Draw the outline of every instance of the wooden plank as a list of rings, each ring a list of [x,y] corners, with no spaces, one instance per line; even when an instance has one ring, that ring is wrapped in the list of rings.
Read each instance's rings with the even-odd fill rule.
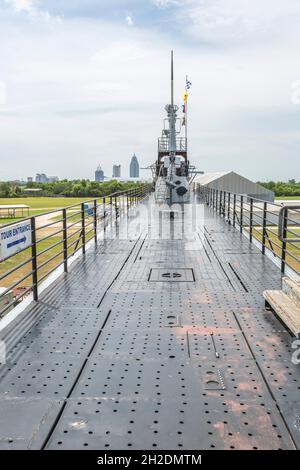
[[[284,278],[283,279],[283,285],[282,283],[284,293],[300,308],[300,284],[299,280],[298,282],[293,279],[286,277]]]
[[[268,303],[274,310],[276,314],[280,317],[283,322],[294,335],[298,337],[300,333],[300,309],[289,297],[289,296],[282,291],[276,290],[266,290],[263,294],[265,299]]]

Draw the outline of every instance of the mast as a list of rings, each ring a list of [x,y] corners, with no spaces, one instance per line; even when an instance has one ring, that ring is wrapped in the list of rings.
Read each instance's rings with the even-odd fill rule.
[[[174,105],[174,76],[173,59],[173,49],[171,52],[171,102],[172,108]]]
[[[185,107],[185,139],[186,153],[187,151],[187,143],[188,125],[188,97],[186,98]],[[188,77],[186,74],[186,84],[188,81]]]
[[[176,113],[178,109],[178,107],[174,105],[174,76],[173,55],[173,51],[171,51],[171,105],[167,106],[167,110],[169,118],[169,146],[170,156],[174,156],[176,152]]]

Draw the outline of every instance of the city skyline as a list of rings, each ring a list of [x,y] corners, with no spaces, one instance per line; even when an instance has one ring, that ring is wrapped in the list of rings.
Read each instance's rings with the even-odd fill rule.
[[[53,182],[58,181],[62,179],[57,176],[48,176],[44,171],[40,173],[36,173],[36,177],[30,176],[26,176],[26,182],[29,183],[35,182],[40,183]],[[128,166],[128,174],[129,178],[139,178],[139,163],[135,152],[132,157]],[[94,173],[94,178],[86,178],[89,179],[93,179],[98,182],[102,182],[105,180],[110,179],[110,177],[106,176],[101,164],[99,164],[96,169]],[[115,176],[117,178],[121,178],[122,166],[115,164],[112,167],[112,177],[114,177],[114,169],[115,167],[118,175],[120,171],[120,176]],[[17,181],[26,183],[24,178],[19,179],[14,177],[11,181]],[[123,177],[126,178],[126,176]]]

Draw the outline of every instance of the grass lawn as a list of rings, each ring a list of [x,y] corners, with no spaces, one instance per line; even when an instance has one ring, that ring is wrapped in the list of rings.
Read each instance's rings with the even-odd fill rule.
[[[0,204],[25,204],[30,206],[30,215],[36,215],[50,211],[57,208],[67,207],[74,204],[78,204],[89,199],[87,198],[62,198],[40,197],[35,197],[31,198],[0,198]],[[52,236],[47,240],[42,241],[37,244],[37,254],[57,243],[59,244],[45,253],[38,256],[38,266],[62,251],[63,247],[62,240],[62,234]],[[31,248],[30,248],[1,263],[0,264],[0,277],[15,267],[31,258]],[[12,274],[0,281],[0,285],[4,287],[9,287],[31,271],[31,262],[29,262]],[[40,279],[59,263],[63,261],[63,255],[61,254],[38,270],[38,278]],[[38,232],[38,238],[42,238],[61,229],[61,224]],[[17,217],[15,218],[0,218],[0,225],[4,225],[8,223],[19,222],[23,217]],[[32,284],[31,276],[21,282],[19,286],[28,287]],[[79,233],[71,237],[68,243],[68,245],[78,239]],[[80,219],[80,215],[70,219],[68,223],[72,223]],[[51,218],[61,220],[61,215],[54,214]],[[74,244],[68,251],[69,255],[73,253],[75,246]],[[78,230],[78,226],[74,226],[69,235],[74,231]],[[87,236],[87,242],[93,235],[92,233]],[[86,217],[86,224],[90,223],[90,218]],[[80,210],[80,206],[76,206],[75,211]],[[67,215],[71,215],[74,212],[70,210]],[[77,249],[81,247],[80,239]],[[91,226],[86,229],[90,230]]]
[[[80,204],[83,202],[92,201],[96,198],[78,198],[72,197],[68,198],[64,197],[29,197],[27,198],[0,198],[0,205],[26,204],[26,205],[30,206],[29,216],[33,216],[70,206],[76,205],[73,209],[71,208],[66,215],[70,215],[74,212],[81,210]],[[18,222],[27,217],[27,215],[24,217],[0,217],[0,226],[11,223]],[[62,213],[58,213],[50,217],[55,221],[60,221],[62,218]],[[121,207],[126,204],[126,198],[118,198]],[[76,217],[70,219],[70,223],[80,219],[80,214]],[[102,198],[97,198],[98,204],[102,203]],[[109,206],[109,197],[106,201],[107,208]],[[115,197],[112,202],[115,203]]]
[[[17,204],[15,205],[24,204],[29,205],[31,209],[43,209],[44,212],[48,210],[65,207],[85,201],[93,198],[84,197],[86,198],[69,197],[71,198],[63,197],[29,197],[27,198],[0,198],[0,205],[10,205]]]
[[[280,197],[275,197],[275,203],[278,199],[278,201],[283,200],[299,200],[300,202],[300,196],[282,196]]]
[[[300,273],[300,242],[291,244],[287,242],[286,251],[286,264],[296,271],[298,273]],[[282,242],[278,238],[277,233],[278,227],[268,227],[267,232],[266,247],[275,254],[279,257],[281,257],[282,251]],[[262,242],[262,227],[253,227],[253,237]],[[300,236],[300,228],[294,226],[292,230]],[[295,238],[295,235],[288,233],[288,238]],[[248,230],[248,228],[245,229]]]
[[[63,249],[63,242],[62,235],[54,235],[48,239],[40,241],[37,245],[37,254],[42,253],[45,249],[50,248],[47,252],[39,255],[37,259],[38,263],[38,267],[57,254],[59,255],[38,269],[38,280],[48,273],[59,264],[63,262],[63,254],[59,254]],[[31,247],[0,263],[0,276],[4,275],[14,268],[26,261],[30,261],[13,273],[3,279],[0,283],[1,287],[9,287],[11,286],[32,270],[31,257]],[[75,249],[79,249],[82,245],[79,238],[80,232],[73,235],[69,233],[70,238],[68,241],[68,256],[72,255]],[[32,283],[32,277],[30,276],[20,283],[17,287],[30,287]],[[86,243],[93,237],[93,231],[86,236]],[[89,231],[91,227],[87,227],[86,230]],[[78,241],[78,245],[76,245],[75,241]]]
[[[90,199],[88,198],[84,198],[48,197],[29,197],[27,198],[0,198],[0,205],[14,205],[25,204],[30,207],[29,214],[31,216],[37,215],[57,209],[70,206],[75,204],[79,204]],[[27,214],[24,218],[19,216],[14,218],[10,217],[0,218],[0,226],[3,225],[14,222],[17,222],[27,217]],[[79,210],[79,206],[77,209]]]

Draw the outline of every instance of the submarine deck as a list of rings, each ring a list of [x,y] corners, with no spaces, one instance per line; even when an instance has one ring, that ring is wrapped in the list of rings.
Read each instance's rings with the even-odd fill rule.
[[[103,240],[74,263],[69,274],[63,275],[41,295],[40,301],[29,306],[21,325],[8,337],[7,363],[0,368],[0,449],[178,449],[294,449],[300,447],[300,367],[292,364],[292,337],[275,316],[264,308],[262,290],[281,288],[281,271],[242,235],[206,206],[200,205],[202,215],[196,221],[191,237],[177,238],[164,220],[163,233],[158,229],[159,236],[153,236],[153,226],[160,225],[157,219],[150,226],[141,224],[140,236],[125,239],[120,236],[125,220],[121,220],[115,237]]]

